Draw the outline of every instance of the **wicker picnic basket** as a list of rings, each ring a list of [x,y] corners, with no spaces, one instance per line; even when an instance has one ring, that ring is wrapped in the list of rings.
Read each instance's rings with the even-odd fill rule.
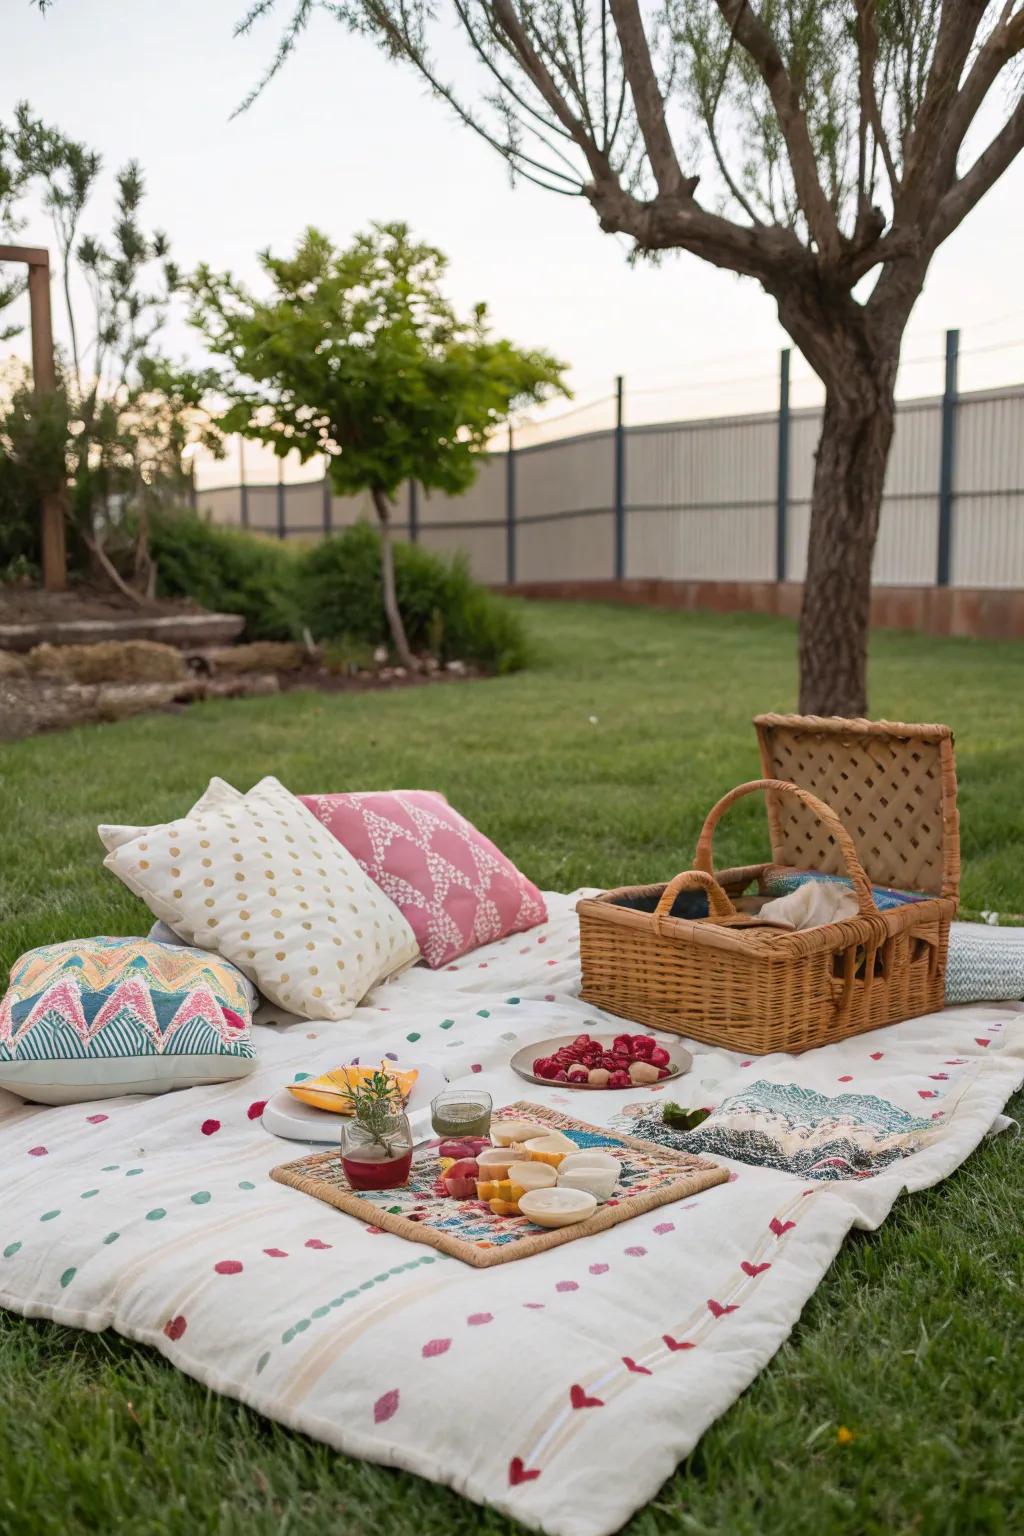
[[[950,923],[956,911],[959,885],[959,837],[952,733],[947,726],[773,715],[756,717],[764,777],[735,787],[709,811],[697,843],[694,866],[665,885],[621,888],[579,902],[583,999],[628,1020],[753,1055],[801,1051],[942,1008]],[[849,919],[797,931],[777,930],[736,908],[736,899],[755,881],[761,889],[768,874],[795,871],[846,875],[857,898],[857,914]],[[766,795],[772,862],[714,873],[712,838],[722,815],[736,800],[758,791]],[[690,920],[669,915],[679,893],[699,888],[707,892],[709,916]],[[922,899],[879,912],[871,885],[924,894]],[[647,900],[653,911],[615,904],[621,898]]]

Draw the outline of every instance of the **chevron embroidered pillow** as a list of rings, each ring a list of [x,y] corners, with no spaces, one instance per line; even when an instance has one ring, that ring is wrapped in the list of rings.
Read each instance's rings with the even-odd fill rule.
[[[48,945],[25,953],[12,968],[8,991],[0,1004],[0,1086],[36,1103],[63,1104],[136,1093],[154,1093],[241,1077],[257,1065],[250,1025],[256,990],[237,968],[204,950],[135,938],[97,937]]]
[[[541,893],[498,848],[436,792],[393,791],[298,796],[306,807],[340,841],[403,914],[416,935],[423,958],[432,969],[447,965],[472,949],[547,921],[547,912]]]

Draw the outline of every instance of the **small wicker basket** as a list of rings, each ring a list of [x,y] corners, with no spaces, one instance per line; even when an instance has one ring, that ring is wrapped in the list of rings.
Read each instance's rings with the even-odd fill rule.
[[[693,869],[660,886],[620,888],[579,902],[583,999],[625,1019],[745,1053],[799,1052],[943,1007],[950,922],[956,912],[959,882],[959,837],[952,735],[946,726],[766,715],[756,718],[764,777],[734,788],[710,810],[698,840]],[[848,875],[857,899],[856,917],[797,932],[762,927],[736,909],[732,898],[776,867]],[[758,791],[766,794],[773,858],[769,863],[714,873],[711,841],[722,814],[739,798]],[[679,892],[699,887],[708,893],[709,917],[692,921],[668,915]],[[925,894],[924,899],[879,912],[872,894],[872,883]],[[657,898],[653,912],[614,904],[623,897]]]

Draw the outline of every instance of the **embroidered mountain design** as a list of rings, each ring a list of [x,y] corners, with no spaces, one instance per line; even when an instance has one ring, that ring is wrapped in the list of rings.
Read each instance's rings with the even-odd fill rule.
[[[97,938],[47,946],[23,956],[12,970],[10,987],[0,1006],[0,1060],[20,1062],[169,1055],[233,1055],[252,1058],[255,1052],[246,1027],[251,1014],[252,993],[247,982],[233,967],[198,950],[135,939]]]

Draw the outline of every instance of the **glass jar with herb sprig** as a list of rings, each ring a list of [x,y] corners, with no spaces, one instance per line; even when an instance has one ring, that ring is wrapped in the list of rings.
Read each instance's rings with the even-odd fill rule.
[[[399,1088],[392,1075],[379,1071],[344,1090],[352,1111],[342,1128],[341,1151],[342,1168],[353,1190],[376,1190],[400,1187],[408,1182],[412,1159],[413,1137]]]

